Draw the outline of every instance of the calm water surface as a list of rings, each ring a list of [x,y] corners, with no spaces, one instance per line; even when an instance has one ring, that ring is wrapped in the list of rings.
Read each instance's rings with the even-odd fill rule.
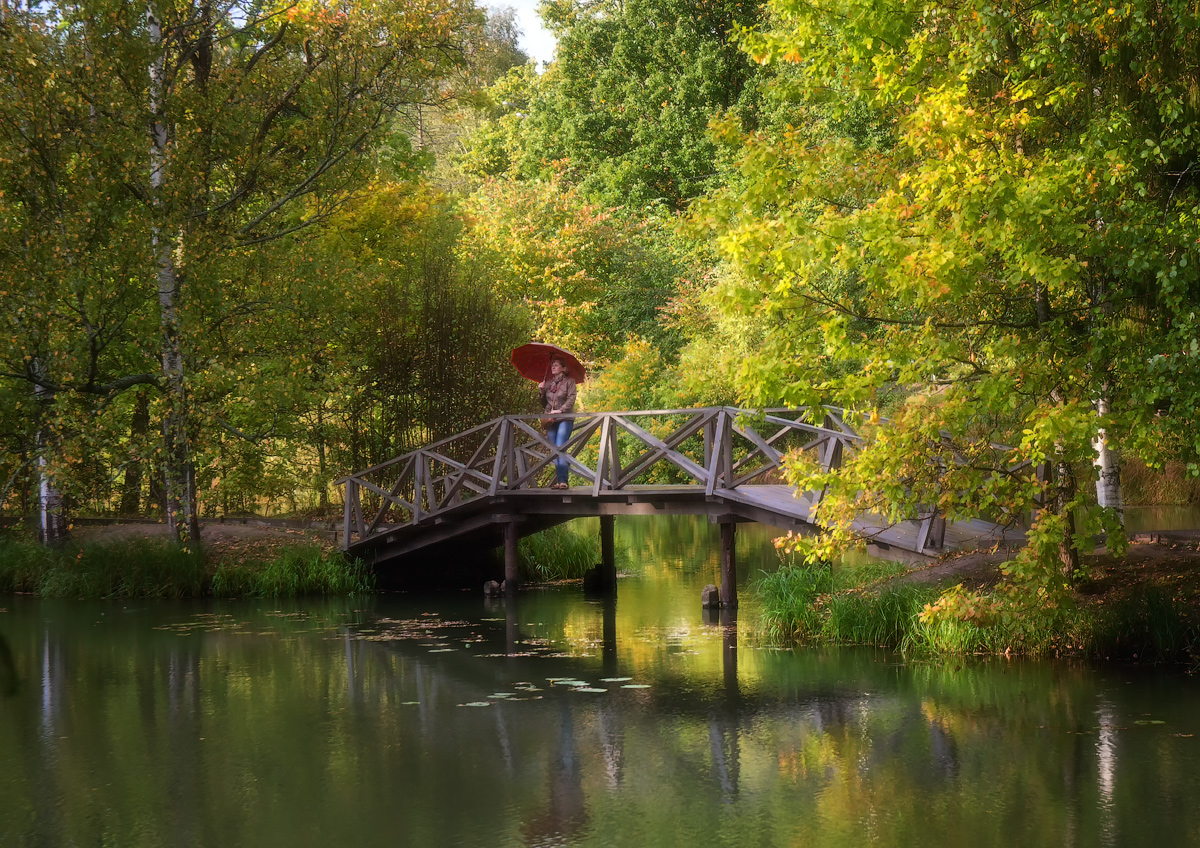
[[[0,597],[0,632],[11,648],[19,678],[17,693],[0,697],[0,846],[491,846],[495,845],[746,846],[1200,845],[1200,686],[1188,675],[1116,667],[996,661],[953,667],[901,663],[895,656],[866,650],[766,650],[754,646],[751,604],[734,627],[705,622],[698,604],[700,586],[716,580],[715,529],[699,521],[619,522],[631,559],[615,604],[586,600],[575,590],[536,591],[492,604],[474,593],[430,598],[387,597],[354,602],[151,604],[42,602]],[[742,578],[772,560],[765,533],[741,534]]]

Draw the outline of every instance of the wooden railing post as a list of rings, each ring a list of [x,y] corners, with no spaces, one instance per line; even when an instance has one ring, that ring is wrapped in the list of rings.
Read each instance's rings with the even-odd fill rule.
[[[352,492],[357,495],[357,482],[353,478],[346,480],[344,498],[344,518],[342,548],[344,551],[349,550],[352,525],[352,510],[351,506]]]
[[[593,497],[598,496],[604,485],[606,470],[608,474],[608,488],[612,489],[614,476],[610,469],[611,465],[611,459],[609,441],[612,436],[611,429],[612,416],[606,415],[602,418],[601,431],[595,477],[592,493]]]
[[[719,464],[721,477],[723,484],[722,488],[731,488],[733,483],[732,433],[734,421],[733,417],[728,410],[722,410],[721,415],[723,416],[724,426],[721,430],[720,442],[715,446],[719,453],[720,459]]]
[[[938,514],[936,508],[931,508],[930,513],[924,518],[920,520],[916,545],[916,552],[923,553],[928,549],[941,549],[944,544],[946,522],[945,518]]]

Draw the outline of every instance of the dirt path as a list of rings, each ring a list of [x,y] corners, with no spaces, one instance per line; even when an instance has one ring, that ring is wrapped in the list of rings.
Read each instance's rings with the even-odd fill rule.
[[[1083,556],[1083,566],[1087,574],[1077,587],[1082,594],[1102,594],[1123,589],[1135,584],[1154,583],[1175,586],[1187,592],[1194,585],[1200,593],[1200,553],[1194,533],[1164,533],[1160,534],[1139,534],[1132,537],[1127,553],[1121,557],[1110,556],[1102,544]],[[989,550],[949,555],[927,566],[918,568],[883,584],[887,586],[908,585],[939,585],[948,587],[961,582],[970,589],[991,587],[1003,578],[998,566],[1013,556],[1013,551],[1006,549],[995,551]]]

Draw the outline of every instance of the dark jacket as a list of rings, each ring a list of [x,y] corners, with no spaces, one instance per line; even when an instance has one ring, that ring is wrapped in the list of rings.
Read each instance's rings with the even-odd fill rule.
[[[539,399],[543,406],[545,413],[550,414],[551,409],[556,409],[563,413],[570,413],[574,411],[576,396],[576,381],[564,372],[556,379],[552,377],[546,380],[544,386],[539,392]]]

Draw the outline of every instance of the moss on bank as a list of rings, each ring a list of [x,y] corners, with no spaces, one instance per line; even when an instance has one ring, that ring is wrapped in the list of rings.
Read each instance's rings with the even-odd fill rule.
[[[1035,656],[1081,656],[1149,662],[1200,662],[1200,563],[1196,551],[1139,551],[1139,556],[1121,559],[1097,557],[1074,590],[1055,597],[1043,593],[1030,597],[1004,581],[988,587],[918,585],[886,578],[887,565],[856,569],[788,565],[758,581],[764,636],[773,641],[875,645],[915,655],[1016,654]]]
[[[163,539],[138,539],[47,548],[29,540],[0,536],[0,592],[27,592],[47,597],[86,598],[183,598],[209,596],[222,597],[288,597],[310,594],[334,595],[373,592],[374,578],[358,561],[348,561],[339,553],[309,542],[281,547],[266,557],[218,561],[205,556],[203,550],[184,548]]]

